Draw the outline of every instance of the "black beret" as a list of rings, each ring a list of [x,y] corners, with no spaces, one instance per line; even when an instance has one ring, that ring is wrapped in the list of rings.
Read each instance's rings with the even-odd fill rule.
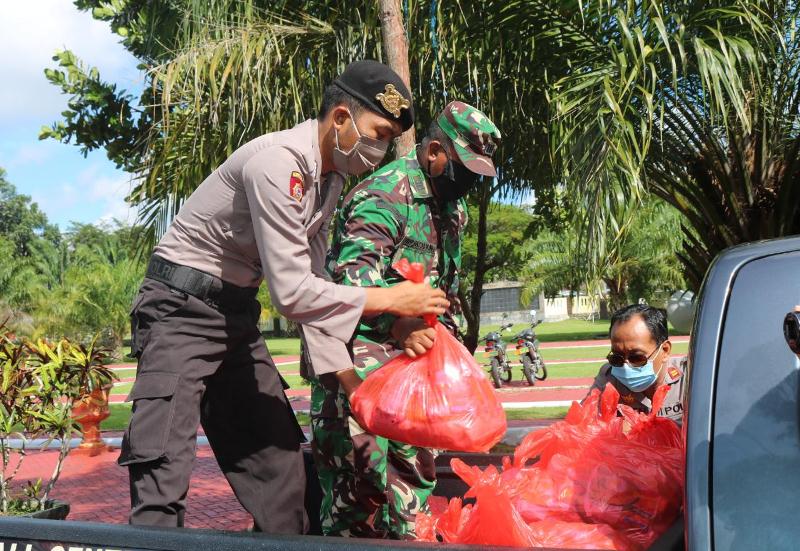
[[[414,122],[413,104],[410,92],[398,74],[385,64],[372,60],[363,60],[350,63],[341,75],[332,83],[346,92],[360,100],[364,105],[387,119],[398,121],[401,125],[404,131],[413,126]]]

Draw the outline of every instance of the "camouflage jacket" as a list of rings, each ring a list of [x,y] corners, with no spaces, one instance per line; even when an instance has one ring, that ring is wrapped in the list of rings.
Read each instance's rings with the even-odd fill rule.
[[[422,263],[433,284],[445,291],[451,304],[450,309],[441,321],[455,330],[461,326],[460,305],[457,297],[461,259],[461,236],[467,222],[467,209],[464,199],[441,204],[432,195],[430,183],[420,166],[415,151],[385,166],[360,183],[346,198],[336,218],[331,250],[328,257],[328,270],[334,282],[355,286],[390,286],[403,280],[391,266],[402,258]],[[396,317],[390,314],[362,318],[350,344],[350,349],[357,371],[363,377],[401,352],[389,333]]]

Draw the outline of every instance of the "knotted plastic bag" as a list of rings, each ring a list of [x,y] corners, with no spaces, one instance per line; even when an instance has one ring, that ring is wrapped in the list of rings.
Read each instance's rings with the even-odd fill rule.
[[[374,434],[416,446],[470,452],[487,451],[503,437],[508,426],[502,405],[483,371],[469,352],[433,315],[425,320],[436,330],[436,338],[432,348],[425,354],[414,359],[402,354],[370,374],[351,397],[351,408],[364,428]],[[405,278],[420,283],[424,278],[421,265],[402,260],[393,267]]]
[[[461,507],[461,501],[452,500],[444,512],[418,515],[417,524],[424,529],[418,535],[425,541],[535,547],[644,550],[676,520],[680,512],[684,472],[683,447],[679,428],[672,420],[656,417],[668,390],[666,386],[659,388],[653,398],[652,414],[643,414],[619,403],[619,393],[609,384],[601,395],[597,389],[582,404],[574,403],[565,419],[547,428],[530,433],[517,448],[513,458],[504,458],[502,473],[493,466],[483,470],[454,459],[451,463],[453,471],[471,487],[465,496],[478,498],[475,506]]]

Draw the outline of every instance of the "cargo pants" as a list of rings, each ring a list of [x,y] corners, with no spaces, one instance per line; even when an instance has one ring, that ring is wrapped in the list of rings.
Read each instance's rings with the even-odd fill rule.
[[[312,402],[311,406],[312,448],[322,491],[321,520],[323,534],[331,536],[400,539],[415,539],[415,518],[419,512],[428,512],[427,500],[436,486],[435,451],[390,440],[366,432],[351,415],[349,401],[340,388],[334,374],[327,374],[312,382]]]
[[[139,358],[137,377],[128,399],[133,402],[131,420],[124,434],[119,464],[129,468],[131,503],[130,524],[183,527],[190,476],[194,461],[198,426],[202,424],[220,468],[241,504],[253,516],[255,529],[271,533],[303,534],[309,529],[304,507],[305,473],[300,444],[304,437],[286,397],[283,382],[267,350],[256,323],[261,309],[255,298],[230,304],[211,304],[152,279],[145,279],[132,308],[132,353]]]

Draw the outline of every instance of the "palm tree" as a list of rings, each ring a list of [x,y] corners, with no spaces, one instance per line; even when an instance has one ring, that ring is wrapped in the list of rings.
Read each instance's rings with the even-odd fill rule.
[[[800,4],[794,1],[768,2],[760,0],[702,1],[645,0],[635,3],[609,0],[548,2],[539,0],[514,0],[503,5],[494,24],[516,28],[517,34],[507,33],[520,64],[535,65],[550,103],[549,126],[551,148],[559,176],[579,199],[586,216],[587,253],[603,252],[607,218],[618,210],[618,204],[638,201],[646,191],[657,195],[683,213],[684,250],[681,256],[688,280],[696,289],[710,261],[721,249],[742,242],[800,232],[800,82],[799,73],[800,36],[797,26]]]
[[[81,5],[109,23],[147,70],[147,84],[138,108],[132,98],[100,79],[96,70],[85,67],[69,50],[55,56],[64,71],[47,69],[47,77],[72,97],[73,117],[42,132],[43,137],[77,141],[86,150],[104,146],[110,157],[135,175],[137,183],[129,198],[140,210],[150,244],[161,235],[180,206],[202,180],[241,144],[260,134],[290,127],[315,114],[325,85],[351,61],[365,57],[383,59],[382,18],[386,13],[374,2],[343,3],[319,0],[282,0],[266,3],[255,0],[224,0],[212,3],[195,1],[178,4],[164,0],[140,4],[110,4],[96,0],[85,0]],[[488,113],[504,132],[506,145],[498,152],[505,170],[501,186],[529,187],[544,179],[542,162],[547,162],[544,126],[539,123],[544,96],[518,93],[525,81],[506,78],[510,64],[519,62],[507,53],[502,36],[486,21],[486,13],[494,7],[492,0],[462,0],[452,3],[430,0],[419,2],[402,1],[402,14],[407,32],[412,86],[421,128],[451,99],[466,100]],[[382,0],[380,6],[394,5],[396,18],[397,0]],[[524,80],[526,67],[514,67]]]
[[[239,145],[265,132],[286,128],[315,115],[325,87],[351,60],[383,57],[381,14],[376,3],[344,3],[314,0],[284,0],[263,8],[258,2],[228,0],[215,3],[193,2],[186,6],[171,52],[164,52],[162,41],[152,41],[157,52],[149,56],[152,102],[148,117],[153,121],[143,151],[140,178],[130,197],[140,208],[141,220],[147,230],[150,244],[157,239],[194,188]],[[469,333],[477,335],[486,255],[486,213],[492,198],[498,195],[517,196],[532,187],[550,185],[545,125],[533,123],[541,119],[545,96],[534,93],[519,97],[521,81],[505,78],[506,64],[517,60],[507,55],[502,37],[486,22],[485,12],[493,6],[490,0],[460,1],[454,6],[430,0],[423,2],[404,2],[412,87],[421,128],[451,99],[462,99],[484,110],[503,131],[505,141],[496,155],[502,174],[496,182],[486,182],[476,194],[479,204],[477,268],[467,303]]]
[[[524,303],[530,303],[532,298],[542,292],[547,296],[556,296],[563,290],[569,290],[571,295],[583,288],[592,296],[606,296],[610,310],[614,310],[643,298],[652,303],[662,303],[668,294],[683,287],[684,281],[677,254],[681,247],[680,230],[681,215],[661,200],[651,196],[643,204],[629,203],[623,211],[611,213],[612,226],[597,231],[608,237],[605,243],[603,256],[597,262],[594,255],[588,255],[584,243],[585,235],[580,219],[557,230],[546,230],[525,245],[531,260],[523,276],[525,286],[521,297]]]
[[[17,256],[15,243],[0,236],[0,326],[6,326],[11,330],[23,333],[29,332],[31,328],[31,321],[30,314],[38,294],[37,275],[30,257]]]
[[[164,1],[120,5],[88,0],[82,5],[94,7],[95,16],[108,20],[114,29],[124,29],[125,45],[146,65],[148,83],[138,118],[112,119],[121,135],[101,136],[95,141],[80,138],[108,125],[94,124],[89,129],[56,126],[43,134],[66,140],[72,135],[87,148],[104,146],[110,155],[138,177],[129,200],[140,209],[140,220],[147,232],[143,250],[160,237],[186,198],[237,147],[260,134],[286,128],[315,115],[325,87],[350,61],[366,58],[385,59],[380,6],[397,1],[343,3],[319,0],[282,0],[268,3],[251,0],[194,1],[181,4]],[[543,123],[546,104],[544,93],[539,88],[520,95],[537,72],[527,63],[521,64],[504,36],[485,17],[497,7],[493,0],[402,1],[402,14],[408,37],[411,86],[420,128],[424,128],[438,111],[453,98],[466,101],[485,111],[503,132],[504,140],[494,158],[502,169],[499,181],[485,183],[476,195],[480,202],[477,246],[479,263],[486,253],[486,212],[493,196],[512,197],[532,188],[551,186],[547,131]],[[104,104],[121,105],[114,113],[129,113],[135,108],[108,85],[103,85],[66,52],[58,59],[67,72],[49,71],[48,77],[70,94],[82,88],[71,85],[84,72],[93,87],[108,91]],[[480,312],[480,296],[485,270],[477,270],[471,299],[470,331],[476,333]],[[73,105],[93,104],[86,94],[78,93]],[[93,112],[82,112],[71,120],[95,121]]]

